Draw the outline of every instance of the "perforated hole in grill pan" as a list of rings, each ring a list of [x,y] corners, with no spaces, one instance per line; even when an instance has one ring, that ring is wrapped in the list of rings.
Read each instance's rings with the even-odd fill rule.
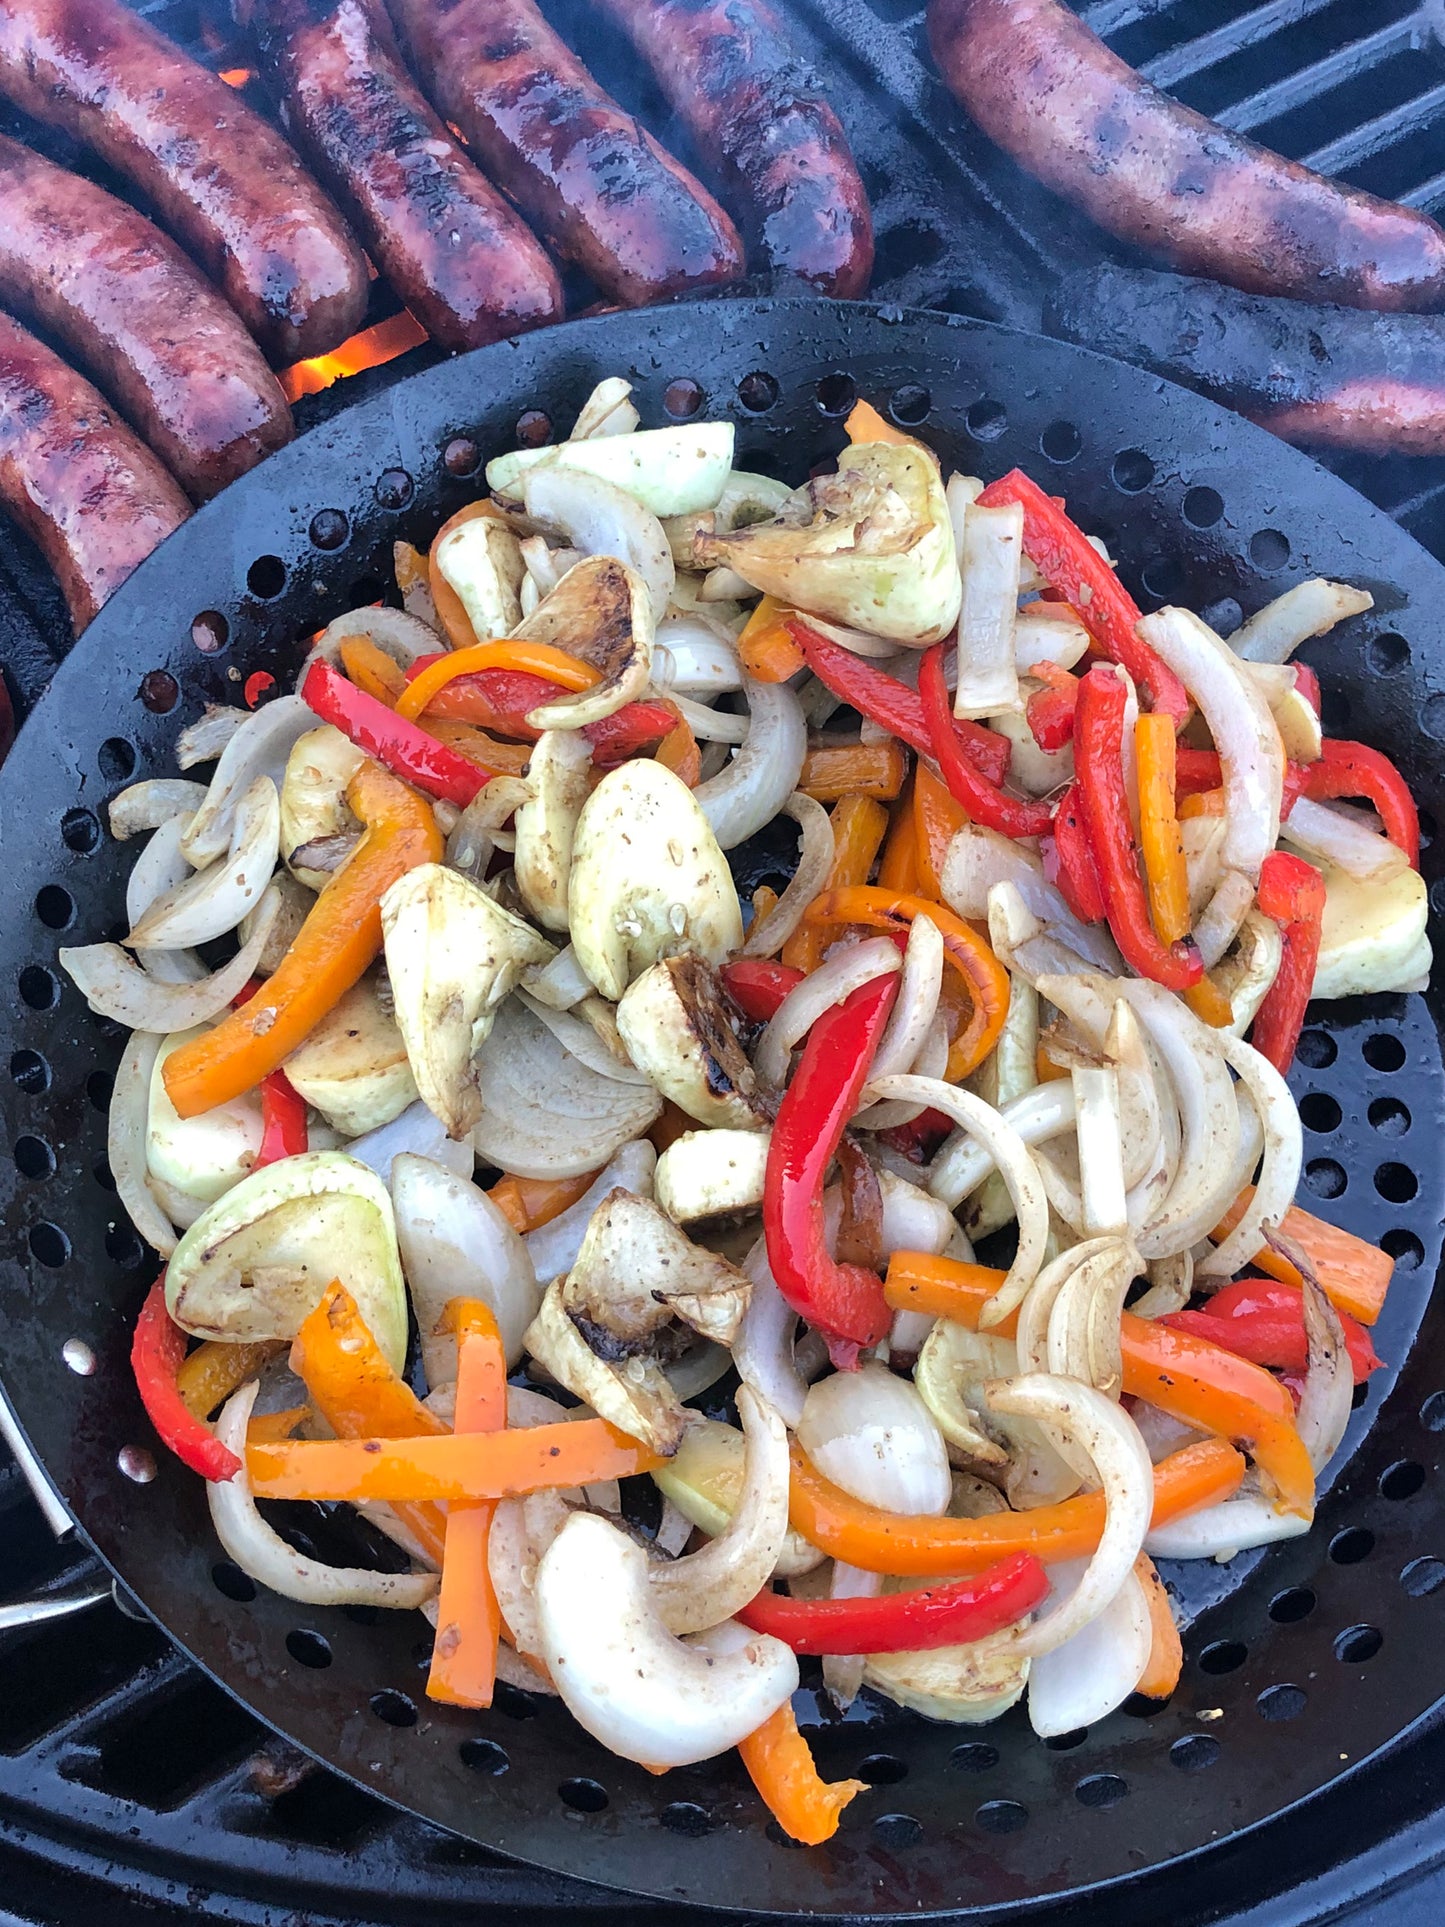
[[[1429,820],[1441,818],[1445,702],[1441,569],[1384,517],[1307,459],[1192,396],[1076,350],[955,318],[802,301],[730,302],[581,322],[430,370],[306,437],[196,516],[115,598],[60,670],[0,777],[0,977],[7,986],[0,1280],[4,1384],[22,1422],[97,1547],[166,1630],[257,1714],[364,1787],[492,1847],[622,1888],[755,1910],[883,1913],[1002,1908],[1124,1878],[1265,1822],[1379,1750],[1445,1694],[1445,1496],[1438,1444],[1445,1427],[1444,1311],[1425,1307],[1439,1261],[1445,1172],[1437,996],[1363,999],[1313,1010],[1293,1079],[1306,1119],[1305,1203],[1392,1250],[1398,1270],[1376,1343],[1388,1366],[1370,1381],[1310,1535],[1233,1563],[1172,1568],[1166,1576],[1194,1618],[1181,1687],[1163,1710],[1130,1706],[1085,1734],[1041,1745],[1018,1711],[984,1730],[934,1724],[865,1696],[846,1720],[831,1720],[808,1690],[798,1702],[824,1773],[870,1781],[826,1850],[781,1844],[734,1758],[655,1777],[612,1758],[573,1726],[556,1702],[505,1690],[487,1715],[435,1706],[424,1698],[424,1624],[414,1616],[313,1612],[261,1593],[218,1556],[199,1483],[153,1447],[126,1371],[129,1329],[154,1263],[118,1215],[105,1170],[105,1109],[122,1036],[90,1013],[55,965],[57,944],[114,932],[130,861],[104,830],[106,799],[136,775],[172,773],[174,736],[209,701],[236,701],[253,670],[293,679],[301,638],[343,608],[381,594],[394,538],[422,541],[479,486],[477,468],[531,409],[564,426],[600,375],[629,372],[646,422],[660,423],[669,382],[696,380],[707,411],[738,422],[738,464],[796,479],[842,445],[838,396],[856,390],[925,432],[949,464],[991,475],[1024,464],[1107,541],[1147,606],[1168,595],[1225,618],[1316,572],[1370,587],[1377,608],[1304,652],[1321,673],[1330,729],[1382,745],[1399,760]],[[1436,912],[1445,906],[1440,842],[1422,852]],[[68,1339],[91,1348],[97,1370],[79,1377],[62,1354]]]

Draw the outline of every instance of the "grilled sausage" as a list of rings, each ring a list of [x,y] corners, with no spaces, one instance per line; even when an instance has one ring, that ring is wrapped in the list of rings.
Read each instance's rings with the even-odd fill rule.
[[[362,0],[261,0],[252,17],[265,62],[279,93],[285,125],[342,205],[370,253],[406,305],[440,345],[451,351],[469,349],[559,318],[564,304],[560,284],[547,254],[501,196],[468,160],[416,88]]]
[[[59,579],[77,635],[130,572],[190,514],[189,503],[156,458],[111,412],[95,388],[9,316],[0,312],[0,506],[32,538]]]
[[[278,365],[332,349],[358,328],[369,294],[366,263],[333,203],[307,174],[289,144],[224,82],[189,58],[120,0],[0,0],[0,90],[39,121],[62,128],[94,150],[140,190],[147,204],[222,288],[242,319]]]
[[[1364,314],[1357,310],[1246,294],[1206,281],[1110,266],[1072,274],[1056,289],[1044,316],[1051,332],[1190,386],[1300,445],[1415,454],[1445,454],[1445,316]]]
[[[867,286],[874,254],[868,198],[839,120],[766,0],[601,0],[601,8],[623,29],[690,133],[742,229],[753,267],[835,297],[857,297]]]
[[[928,32],[935,57],[949,87],[981,128],[1033,176],[1085,211],[1098,225],[1189,273],[1207,275],[1246,290],[1388,311],[1445,307],[1445,233],[1426,216],[1325,179],[1175,103],[1127,66],[1060,0],[929,0]]]
[[[0,301],[61,341],[194,498],[203,501],[292,436],[291,415],[277,382],[239,319],[201,274],[149,220],[96,185],[47,161],[15,141],[0,136]]]
[[[731,222],[707,191],[601,88],[543,19],[531,0],[391,0],[393,14],[433,103],[473,147],[483,167],[564,259],[580,265],[607,299],[634,307],[683,291],[732,283],[742,272],[742,244]]]

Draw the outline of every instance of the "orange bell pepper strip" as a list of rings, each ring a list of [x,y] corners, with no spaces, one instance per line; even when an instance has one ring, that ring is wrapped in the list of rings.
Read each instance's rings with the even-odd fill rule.
[[[791,607],[765,594],[754,609],[738,638],[739,657],[743,668],[757,681],[771,684],[786,681],[806,666],[802,652],[788,631],[787,620],[794,612]]]
[[[1136,1560],[1134,1570],[1144,1590],[1149,1609],[1151,1633],[1151,1647],[1148,1663],[1134,1690],[1150,1698],[1167,1699],[1178,1684],[1183,1662],[1182,1641],[1171,1610],[1167,1593],[1152,1561],[1142,1552]]]
[[[834,834],[834,857],[825,886],[825,891],[866,883],[888,828],[888,815],[876,800],[858,794],[842,797],[833,808],[830,818]],[[821,961],[825,940],[821,929],[805,922],[784,945],[780,960],[790,967],[811,971]]]
[[[301,1326],[291,1348],[290,1367],[304,1382],[313,1404],[338,1438],[448,1436],[444,1421],[421,1402],[382,1354],[350,1293],[335,1280]],[[439,1568],[443,1562],[446,1517],[436,1505],[399,1503],[395,1508],[400,1519]]]
[[[1180,820],[1208,816],[1223,816],[1225,812],[1225,793],[1221,788],[1187,794],[1178,802],[1177,815]]]
[[[866,400],[858,399],[845,420],[845,430],[851,444],[889,443],[917,447],[924,446],[917,439],[889,422]]]
[[[889,802],[898,797],[907,776],[909,757],[903,745],[894,740],[876,742],[817,746],[807,750],[797,788],[819,802],[832,803],[853,792]]]
[[[339,649],[342,665],[350,680],[375,698],[393,708],[407,686],[404,673],[386,652],[364,635],[341,639]]]
[[[1280,1224],[1278,1237],[1299,1250],[1326,1295],[1338,1307],[1369,1326],[1376,1322],[1384,1303],[1396,1262],[1385,1251],[1293,1205]],[[1303,1287],[1302,1271],[1281,1251],[1266,1244],[1250,1261],[1261,1270],[1280,1281]],[[1212,1235],[1218,1243],[1237,1225],[1253,1195],[1253,1187],[1246,1187]]]
[[[794,1442],[790,1488],[790,1524],[814,1547],[859,1569],[907,1577],[969,1576],[1014,1553],[1031,1552],[1045,1564],[1087,1556],[1097,1548],[1106,1520],[1106,1503],[1101,1491],[1082,1494],[1056,1504],[965,1520],[890,1513],[858,1501],[823,1477]],[[1246,1466],[1241,1454],[1222,1440],[1209,1438],[1171,1455],[1154,1467],[1155,1492],[1152,1522],[1156,1525],[1223,1500],[1238,1490]]]
[[[312,1407],[302,1404],[278,1412],[254,1415],[247,1424],[247,1444],[280,1442],[289,1439],[299,1425],[312,1415]]]
[[[913,793],[910,785],[900,795],[890,816],[890,823],[878,868],[879,886],[901,894],[918,895],[920,890],[916,828],[914,821]]]
[[[464,506],[445,521],[433,539],[431,550],[426,560],[428,577],[434,606],[451,648],[460,649],[475,645],[478,640],[461,599],[432,560],[439,542],[456,528],[469,521],[481,517],[505,521],[505,513],[489,500],[484,499]]]
[[[285,1340],[262,1340],[242,1343],[206,1341],[184,1359],[176,1374],[176,1388],[183,1402],[196,1417],[206,1419],[236,1390],[259,1372],[262,1366],[285,1349]]]
[[[428,1502],[520,1497],[544,1489],[599,1483],[660,1469],[665,1459],[599,1418],[497,1432],[395,1439],[372,1437],[260,1447],[248,1460],[257,1497]]]
[[[488,1539],[495,1508],[491,1501],[455,1502],[448,1508],[435,1640],[426,1689],[428,1697],[445,1703],[475,1707],[490,1706],[494,1690],[501,1616],[488,1568]],[[507,1420],[505,1355],[495,1316],[483,1301],[469,1299],[452,1301],[446,1313],[459,1338],[454,1429],[456,1433],[494,1433],[505,1428]]]
[[[946,1077],[956,1082],[977,1067],[994,1048],[1008,1012],[1011,990],[1008,972],[972,926],[944,906],[918,897],[892,893],[876,885],[824,890],[805,912],[805,924],[856,923],[887,930],[900,928],[922,914],[934,921],[943,939],[946,956],[963,981],[973,1003],[966,1028],[950,1047]]]
[[[921,894],[932,899],[941,900],[941,874],[949,843],[968,819],[966,814],[943,783],[926,764],[920,762],[915,773],[914,792],[914,815],[918,866]]]
[[[827,1784],[821,1779],[809,1748],[799,1730],[790,1702],[785,1704],[738,1744],[738,1751],[755,1787],[787,1836],[809,1846],[821,1845],[836,1833],[842,1811],[868,1784],[855,1779]]]
[[[552,1221],[584,1195],[600,1172],[594,1171],[575,1177],[556,1179],[536,1179],[505,1175],[486,1194],[519,1233],[527,1233]]]
[[[398,715],[412,721],[423,715],[433,697],[456,677],[494,668],[535,674],[569,691],[581,691],[592,687],[602,679],[599,670],[559,648],[544,643],[517,639],[480,642],[439,657],[409,681],[395,705]]]
[[[1187,1005],[1200,1020],[1215,1028],[1227,1028],[1233,1021],[1232,1003],[1206,971],[1197,983],[1188,987],[1182,994]]]
[[[366,828],[360,843],[322,890],[279,966],[253,998],[214,1028],[168,1056],[163,1071],[166,1090],[180,1117],[187,1118],[209,1111],[252,1089],[284,1061],[365,972],[382,948],[381,898],[395,880],[416,866],[441,860],[445,844],[430,806],[411,788],[369,758],[361,764],[346,790],[347,803]]]
[[[696,788],[701,779],[701,755],[698,743],[691,726],[678,711],[677,720],[673,727],[658,745],[654,753],[655,759],[672,771],[690,788]]]
[[[760,884],[753,894],[751,902],[751,916],[753,924],[760,924],[770,914],[780,899],[780,893],[765,884]]]
[[[1294,1407],[1287,1388],[1267,1371],[1208,1341],[1162,1327],[1125,1311],[1120,1322],[1124,1393],[1142,1398],[1199,1429],[1244,1445],[1275,1492],[1281,1509],[1309,1517],[1314,1503],[1314,1475],[1294,1421]],[[989,1278],[1001,1285],[1004,1273],[910,1251],[894,1254],[889,1265],[884,1298],[896,1308],[919,1309],[976,1328]],[[1000,1335],[1007,1335],[1016,1327],[1016,1316],[999,1326]]]
[[[501,740],[480,727],[458,719],[428,715],[426,726],[427,734],[475,762],[490,774],[523,775],[529,765],[533,751],[532,744]]]

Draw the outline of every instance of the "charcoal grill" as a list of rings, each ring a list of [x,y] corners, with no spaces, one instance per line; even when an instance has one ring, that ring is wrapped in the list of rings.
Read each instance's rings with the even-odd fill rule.
[[[493,1915],[511,1924],[671,1922],[677,1908],[532,1870],[405,1815],[276,1740],[130,1608],[10,1632],[0,1609],[0,1920],[122,1927],[163,1919],[458,1924]],[[780,0],[846,124],[874,203],[879,243],[875,295],[1032,328],[1055,270],[1121,252],[980,141],[929,69],[918,0]],[[1121,52],[1178,95],[1301,158],[1316,158],[1351,180],[1440,213],[1445,201],[1445,59],[1425,8],[1406,0],[1098,0],[1084,15]],[[1254,1831],[1233,1830],[1178,1874],[1144,1869],[1129,1884],[1036,1913],[1074,1927],[1224,1923],[1285,1927],[1390,1914],[1400,1927],[1434,1926],[1445,1913],[1445,1828],[1435,1814],[1445,1783],[1445,1722],[1429,1715],[1363,1766],[1355,1733],[1339,1730],[1341,1782]],[[8,530],[0,548],[0,663],[23,715],[69,646],[62,603],[38,558]],[[55,1601],[101,1591],[89,1553],[71,1537],[57,1545],[0,1443],[0,1599],[38,1591]],[[1307,1633],[1338,1602],[1333,1582],[1367,1577],[1388,1594],[1407,1561],[1445,1552],[1418,1524],[1412,1500],[1383,1507],[1387,1533],[1344,1538],[1325,1567],[1314,1611],[1291,1623]],[[1331,464],[1437,554],[1445,555],[1445,463],[1338,457]],[[580,0],[544,0],[557,25],[585,50],[600,77],[676,148],[686,150],[657,94]],[[140,10],[218,71],[250,63],[218,3],[160,0]],[[1196,1727],[1221,1745],[1216,1766],[1178,1778],[1181,1803],[1230,1765],[1232,1736],[1259,1730],[1239,1675],[1189,1675],[1190,1704],[1208,1713],[1233,1685],[1227,1718]],[[313,428],[438,357],[426,345],[299,402],[298,425]],[[963,1819],[999,1788],[999,1771],[982,1751],[956,1780]],[[0,108],[0,127],[105,180],[71,145]],[[910,1786],[880,1742],[868,1771],[896,1813],[911,1810]],[[1129,1796],[1087,1809],[1096,1827],[1147,1837]],[[1433,1255],[1402,1242],[1403,1286],[1432,1275]],[[1284,1685],[1339,1665],[1320,1638]],[[965,1830],[964,1859],[989,1861],[995,1839]],[[1436,1476],[1429,1438],[1419,1433],[1401,1450]],[[368,322],[387,322],[395,303],[376,282]],[[1426,1563],[1411,1578],[1427,1616],[1435,1568]],[[9,1067],[19,1092],[33,1087],[37,1069],[25,1058]],[[41,1178],[7,1187],[6,1227],[15,1224],[19,1194]],[[1040,1852],[1040,1810],[1019,1837]],[[1311,1157],[1330,1159],[1329,1133],[1310,1139]],[[697,1825],[685,1802],[664,1824]],[[606,1812],[570,1824],[606,1829]],[[1414,1141],[1432,1128],[1413,1113]]]

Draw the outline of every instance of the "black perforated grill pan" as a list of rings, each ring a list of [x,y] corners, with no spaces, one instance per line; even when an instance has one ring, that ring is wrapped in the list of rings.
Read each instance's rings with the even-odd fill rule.
[[[1383,515],[1303,456],[1192,395],[1071,347],[952,317],[801,300],[703,305],[586,321],[487,349],[413,377],[284,450],[200,512],[113,598],[54,678],[0,777],[0,980],[4,983],[3,1376],[10,1403],[91,1541],[168,1633],[252,1710],[344,1775],[438,1824],[528,1860],[627,1889],[761,1912],[911,1913],[962,1909],[1000,1920],[1047,1898],[1136,1878],[1253,1827],[1303,1800],[1383,1747],[1445,1697],[1445,1497],[1436,1445],[1445,1423],[1444,1307],[1426,1308],[1440,1256],[1444,1170],[1438,994],[1353,1001],[1314,1012],[1293,1078],[1307,1124],[1305,1202],[1393,1251],[1398,1272],[1376,1342],[1389,1367],[1371,1380],[1311,1535],[1229,1566],[1177,1567],[1168,1576],[1197,1618],[1179,1691],[1152,1718],[1122,1711],[1083,1736],[1043,1746],[1018,1711],[986,1729],[935,1725],[864,1696],[846,1721],[830,1721],[806,1690],[799,1700],[825,1774],[870,1780],[829,1848],[802,1851],[780,1843],[734,1757],[657,1778],[609,1757],[554,1702],[506,1692],[485,1716],[435,1706],[424,1698],[424,1623],[414,1615],[317,1614],[251,1590],[218,1561],[199,1482],[163,1455],[149,1484],[125,1476],[126,1448],[152,1444],[126,1369],[128,1334],[155,1263],[119,1215],[104,1165],[106,1099],[123,1040],[57,972],[57,944],[119,933],[130,857],[104,831],[106,799],[136,775],[172,773],[176,731],[261,668],[290,684],[302,635],[382,590],[395,537],[425,543],[444,516],[480,490],[480,461],[515,443],[518,418],[540,408],[564,429],[598,377],[628,373],[647,425],[665,420],[663,392],[680,377],[701,385],[705,410],[737,421],[739,464],[796,480],[842,445],[841,417],[856,392],[924,430],[947,464],[990,476],[1023,464],[1107,540],[1144,606],[1179,598],[1224,620],[1314,573],[1364,584],[1377,607],[1304,652],[1321,673],[1328,726],[1395,755],[1423,806],[1426,875],[1438,876],[1445,703],[1445,572]],[[68,1340],[94,1351],[93,1376],[67,1368]]]

